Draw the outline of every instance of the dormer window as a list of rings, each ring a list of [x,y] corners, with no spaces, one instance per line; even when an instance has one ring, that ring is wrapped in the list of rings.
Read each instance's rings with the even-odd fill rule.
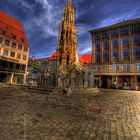
[[[2,30],[2,35],[6,35],[7,32],[4,30]]]
[[[16,39],[16,35],[12,34],[11,35],[12,39]]]
[[[26,41],[22,38],[20,38],[21,42],[24,43]]]

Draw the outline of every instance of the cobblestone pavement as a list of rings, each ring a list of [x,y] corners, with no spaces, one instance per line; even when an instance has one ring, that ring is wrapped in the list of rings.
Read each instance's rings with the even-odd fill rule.
[[[57,95],[51,96],[46,94],[36,93],[25,91],[19,87],[0,86],[0,140],[140,140],[140,93],[124,91],[116,91],[108,90],[104,93],[100,95],[96,96],[89,94],[79,94],[74,96]]]

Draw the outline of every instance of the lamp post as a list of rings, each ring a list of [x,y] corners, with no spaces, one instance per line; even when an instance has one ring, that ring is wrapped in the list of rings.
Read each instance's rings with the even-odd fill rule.
[[[116,76],[116,90],[118,87],[118,80],[117,73],[118,69],[117,68],[117,64],[116,67],[116,72],[115,70]]]
[[[137,79],[136,71],[134,69],[135,77],[135,86],[136,92],[138,90]]]

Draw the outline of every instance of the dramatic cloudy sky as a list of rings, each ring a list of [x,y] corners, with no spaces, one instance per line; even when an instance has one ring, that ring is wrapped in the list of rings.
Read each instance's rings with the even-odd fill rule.
[[[0,0],[0,10],[4,11],[18,19],[22,21],[24,25],[31,49],[30,50],[30,56],[35,56],[39,58],[46,57],[50,56],[52,52],[54,52],[57,46],[57,42],[59,27],[62,18],[64,6],[68,0]],[[75,7],[75,20],[77,28],[78,42],[78,50],[79,56],[83,54],[91,53],[91,36],[88,31],[88,30],[108,25],[119,22],[125,20],[136,18],[140,17],[140,0],[73,0]]]

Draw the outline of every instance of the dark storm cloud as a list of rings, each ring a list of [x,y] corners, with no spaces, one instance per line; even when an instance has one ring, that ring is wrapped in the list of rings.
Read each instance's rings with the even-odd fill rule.
[[[42,57],[46,57],[50,55],[54,52],[57,46],[57,40],[59,28],[60,23],[62,18],[64,6],[68,0],[11,0],[0,0],[0,10],[4,11],[18,19],[23,22],[30,45],[31,49],[30,52],[30,56]],[[86,53],[91,53],[91,37],[88,31],[91,29],[109,25],[109,24],[113,24],[121,21],[130,19],[140,17],[140,0],[77,0],[73,1],[75,8],[75,18],[77,28],[78,42],[78,47],[79,55]]]

